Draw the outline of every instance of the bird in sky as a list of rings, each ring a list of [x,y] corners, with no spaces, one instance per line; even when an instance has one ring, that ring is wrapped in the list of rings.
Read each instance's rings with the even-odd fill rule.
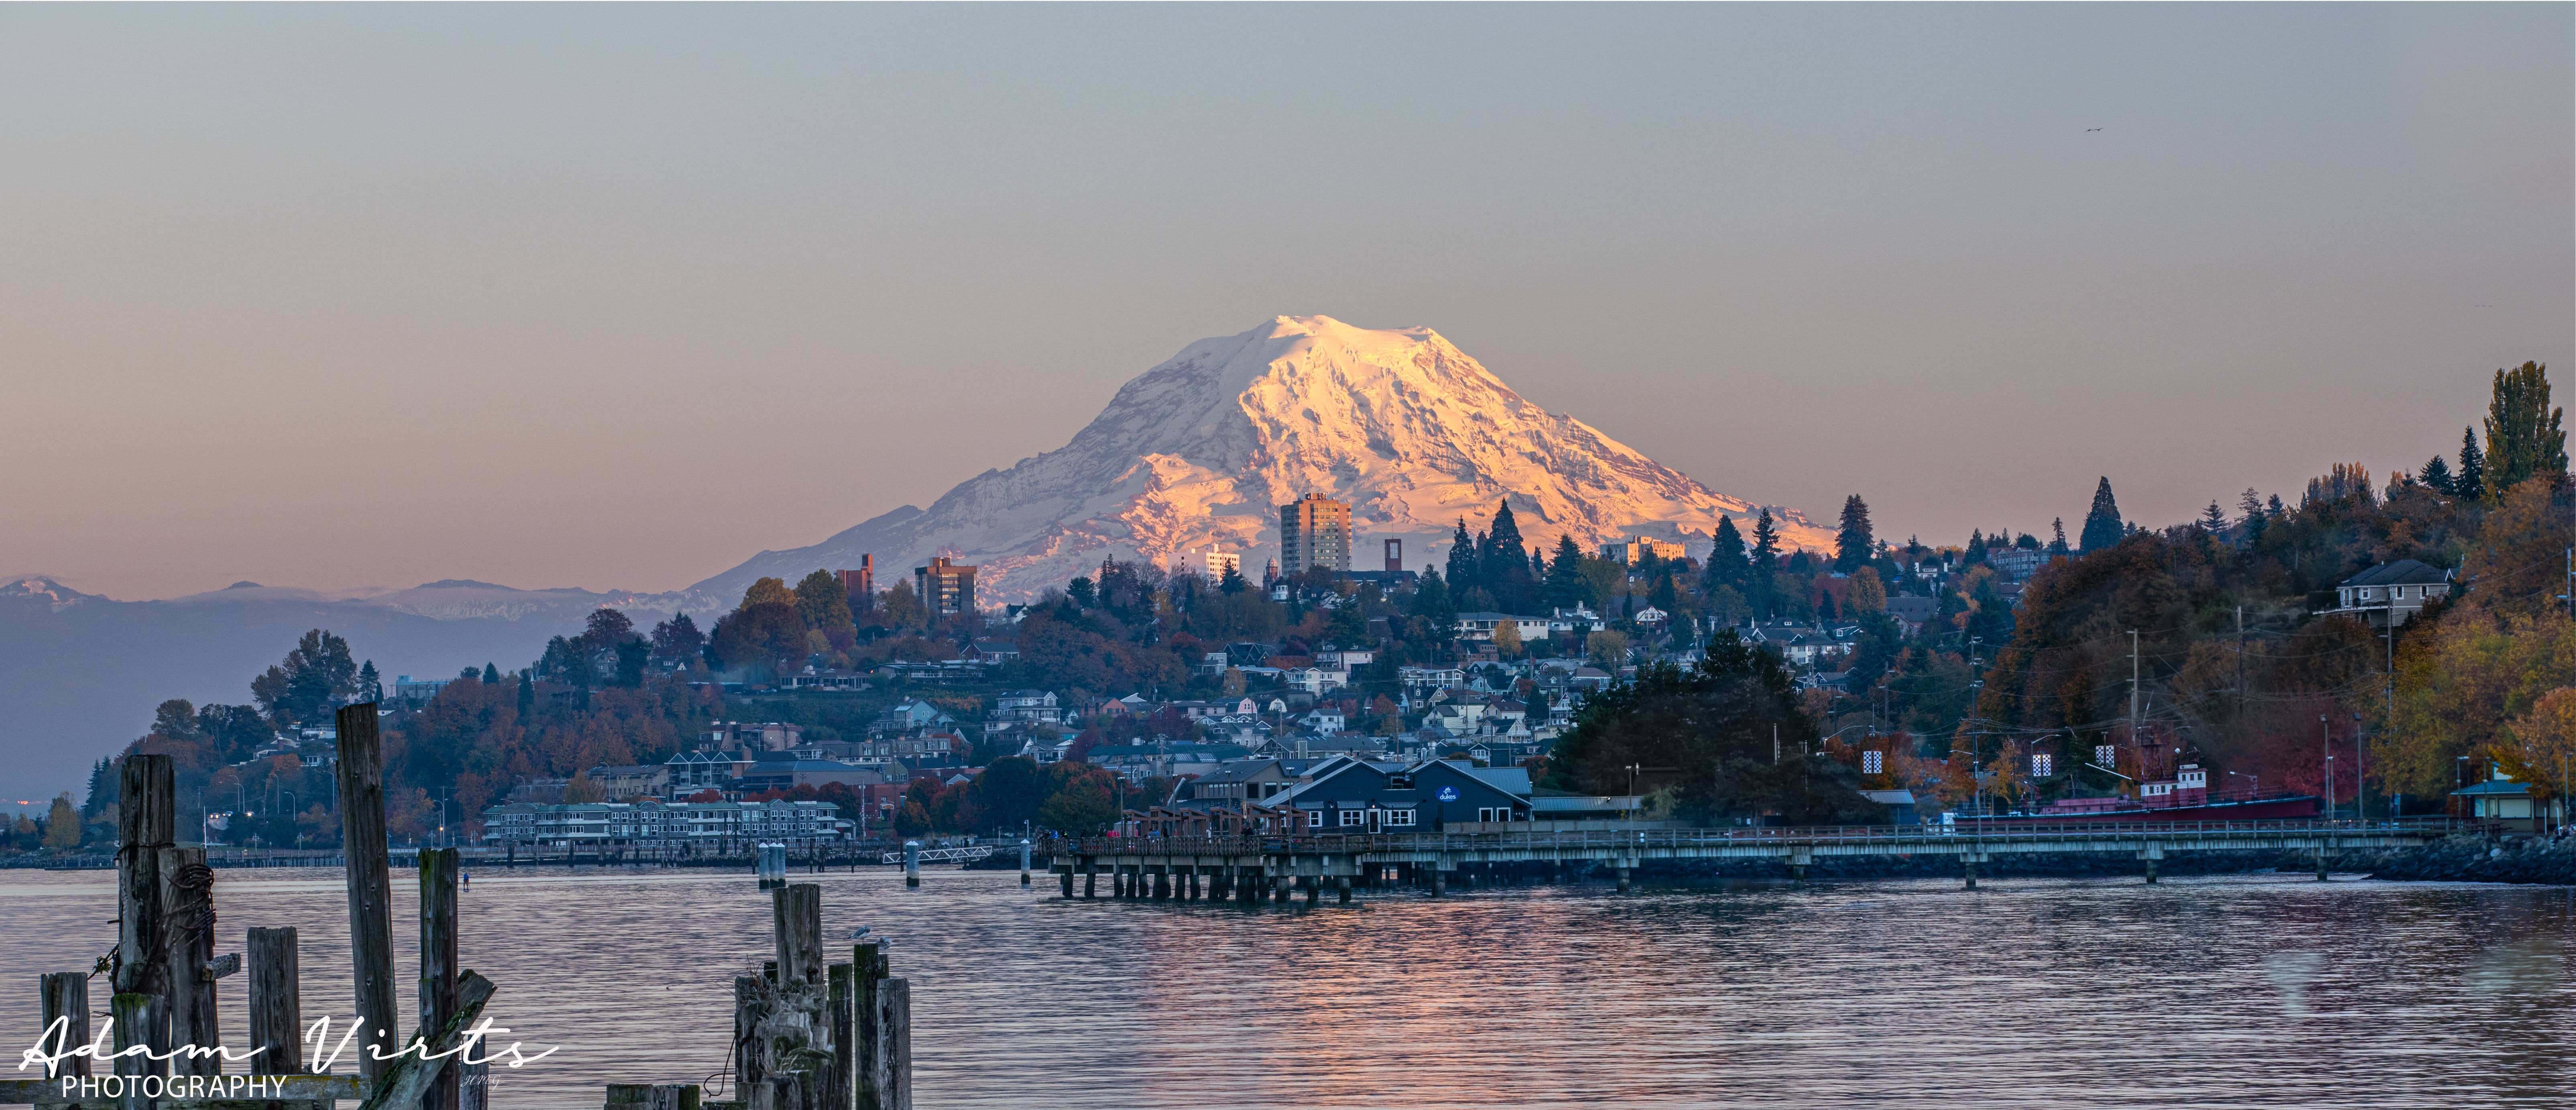
[[[2104,129],[2098,127],[2086,129],[2088,133],[2099,132]]]

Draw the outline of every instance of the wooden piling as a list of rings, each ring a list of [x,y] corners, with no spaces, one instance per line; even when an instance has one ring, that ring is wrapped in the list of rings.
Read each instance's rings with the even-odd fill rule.
[[[119,1045],[144,1044],[165,1055],[170,1047],[166,1013],[168,924],[165,918],[164,887],[159,874],[163,849],[173,846],[175,831],[175,790],[172,760],[168,755],[130,754],[120,769],[119,822],[119,942],[114,956],[112,984],[116,1002],[114,1035]],[[116,1074],[144,1074],[141,1064],[132,1059],[119,1059]],[[122,999],[128,994],[144,1001],[127,1006]]]
[[[870,942],[854,946],[851,996],[854,1056],[852,1064],[856,1110],[887,1110],[884,1093],[885,1073],[882,1050],[884,1015],[883,989],[888,967],[882,943]]]
[[[881,1000],[879,1066],[882,1078],[879,1088],[879,1106],[884,1110],[912,1110],[912,1084],[909,991],[908,979],[888,978],[883,981],[879,991]]]
[[[834,1110],[846,1110],[856,1105],[857,1066],[860,1055],[856,1041],[856,962],[831,963],[826,971],[832,1056],[831,1070],[824,1091],[824,1104]]]
[[[50,1030],[56,1021],[63,1021],[65,1028],[59,1043],[46,1046],[50,1051],[61,1052],[92,1043],[92,1026],[88,1000],[88,975],[82,972],[45,973],[40,976],[40,989],[45,1029]],[[91,1058],[85,1055],[64,1060],[47,1074],[48,1079],[66,1076],[87,1077],[92,1075]]]
[[[1348,875],[1337,878],[1337,900],[1340,905],[1349,905],[1352,898],[1352,880]]]
[[[165,1074],[162,1066],[141,1055],[127,1056],[124,1052],[138,1045],[150,1045],[150,1019],[157,1012],[159,998],[136,992],[119,992],[111,999],[112,1046],[117,1054],[113,1074],[132,1078],[152,1074]],[[125,1085],[128,1093],[118,1104],[127,1110],[149,1107],[153,1103],[135,1093],[139,1085],[130,1081]]]
[[[390,926],[390,883],[380,740],[375,702],[341,707],[335,715],[338,783],[354,981],[355,1019],[363,1024],[354,1041],[361,1075],[373,1084],[392,1067],[391,1055],[398,1049],[396,988]]]
[[[821,932],[821,886],[814,884],[794,884],[773,892],[773,933],[780,964],[777,982],[784,986],[791,983],[821,986],[825,972]]]
[[[222,1044],[216,1005],[216,985],[212,967],[215,914],[212,899],[213,872],[206,864],[203,846],[159,848],[158,876],[165,929],[165,1004],[171,1045],[213,1048]],[[177,1075],[220,1075],[220,1057],[189,1053],[173,1058],[170,1071]]]
[[[299,1074],[304,1072],[296,928],[255,928],[248,929],[248,1041],[255,1053],[250,1067],[254,1074]]]
[[[767,1077],[764,1054],[760,1051],[759,1024],[766,1011],[766,986],[759,977],[741,976],[736,978],[733,1065],[737,1097],[748,1100],[751,1090],[765,1085]]]
[[[444,1027],[456,1012],[458,963],[457,899],[458,853],[451,848],[422,850],[418,855],[420,975],[418,985],[416,1036],[424,1036]],[[456,1067],[443,1068],[429,1088],[420,1110],[459,1110],[460,1075]]]

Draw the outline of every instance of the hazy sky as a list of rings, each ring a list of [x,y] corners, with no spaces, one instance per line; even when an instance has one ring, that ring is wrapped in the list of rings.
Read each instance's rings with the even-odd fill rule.
[[[1062,444],[1126,380],[1190,342],[1290,313],[1440,330],[1540,405],[1574,414],[1724,492],[1826,513],[1862,492],[1886,534],[1959,542],[1970,529],[2080,517],[2101,473],[2135,520],[2171,523],[2251,485],[2288,495],[2335,460],[2410,467],[2456,446],[2495,368],[2537,358],[2566,373],[2576,330],[2576,30],[2569,5],[1334,7],[0,6],[0,573],[46,572],[118,598],[182,595],[239,580],[341,588],[467,576],[524,586],[671,589]]]

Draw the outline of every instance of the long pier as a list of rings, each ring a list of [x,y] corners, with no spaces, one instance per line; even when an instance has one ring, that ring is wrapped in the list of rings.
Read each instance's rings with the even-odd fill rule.
[[[1286,836],[1095,838],[1060,841],[1049,852],[1064,897],[1074,897],[1077,877],[1084,897],[1097,897],[1099,875],[1110,875],[1112,897],[1196,900],[1204,883],[1208,898],[1284,902],[1301,889],[1311,906],[1329,881],[1346,904],[1355,879],[1372,884],[1391,871],[1439,896],[1462,868],[1497,865],[1608,866],[1622,894],[1632,889],[1633,870],[1646,861],[1752,859],[1779,860],[1798,880],[1821,857],[1937,855],[1958,858],[1965,886],[1975,887],[1978,866],[1998,855],[2078,853],[2124,855],[2140,861],[2147,883],[2156,882],[2157,863],[2175,851],[2313,851],[2322,880],[2329,854],[2346,851],[2414,847],[2467,827],[2447,822],[2386,823],[2309,820],[2178,823],[2081,822],[1948,827],[1838,826],[1795,828],[1721,828]]]

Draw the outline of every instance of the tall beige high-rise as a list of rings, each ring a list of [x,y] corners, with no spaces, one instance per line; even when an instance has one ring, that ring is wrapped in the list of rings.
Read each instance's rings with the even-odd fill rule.
[[[1279,506],[1282,552],[1280,563],[1282,574],[1292,575],[1317,567],[1348,573],[1351,566],[1350,510],[1347,504],[1311,493],[1288,505]]]

